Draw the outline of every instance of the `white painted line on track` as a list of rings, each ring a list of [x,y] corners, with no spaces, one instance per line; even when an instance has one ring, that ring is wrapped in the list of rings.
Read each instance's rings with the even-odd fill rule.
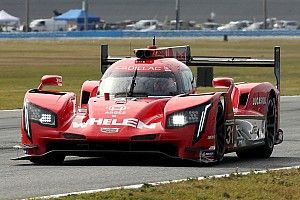
[[[134,185],[123,186],[117,187],[113,187],[100,189],[83,191],[77,192],[68,193],[53,195],[39,197],[29,198],[26,200],[31,199],[41,199],[58,198],[67,196],[72,195],[88,194],[92,193],[103,192],[112,190],[127,189],[137,189],[141,188],[144,184],[136,184]],[[276,168],[264,170],[256,170],[245,172],[238,172],[238,171],[230,174],[226,174],[209,176],[194,178],[191,179],[199,180],[203,180],[213,178],[221,178],[228,177],[232,175],[244,175],[242,176],[248,175],[252,173],[257,174],[262,174],[273,171],[283,170],[296,169],[300,169],[300,165],[298,166],[284,167],[280,168]],[[160,185],[181,182],[189,180],[189,178],[185,179],[181,179],[168,181],[163,181],[159,182],[149,183],[149,185],[155,186]]]
[[[282,96],[279,98],[299,98],[300,96],[298,95],[299,96],[296,95],[294,96]]]
[[[23,109],[14,109],[10,110],[0,110],[0,112],[18,112],[22,110]]]

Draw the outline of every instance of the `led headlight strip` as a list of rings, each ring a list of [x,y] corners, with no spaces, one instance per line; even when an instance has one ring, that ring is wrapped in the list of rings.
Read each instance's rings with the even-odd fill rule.
[[[200,120],[197,133],[196,137],[199,137],[200,135],[200,133],[202,133],[204,126],[205,123],[204,123],[207,117],[208,110],[210,109],[211,105],[212,104],[208,104],[206,105],[205,106],[203,111],[202,111]]]
[[[29,120],[28,106],[28,102],[26,101],[24,101],[23,112],[24,128],[25,132],[26,132],[29,139],[31,139],[31,132]]]

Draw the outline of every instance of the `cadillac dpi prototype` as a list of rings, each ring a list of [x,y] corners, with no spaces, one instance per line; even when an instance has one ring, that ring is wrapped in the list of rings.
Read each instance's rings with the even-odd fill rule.
[[[153,45],[143,49],[135,49],[135,57],[108,57],[108,45],[101,45],[101,70],[103,74],[101,80],[89,81],[84,82],[82,86],[80,100],[77,104],[75,93],[46,90],[44,86],[62,86],[62,77],[55,75],[46,75],[42,77],[41,82],[37,89],[31,89],[25,94],[22,116],[21,137],[22,145],[25,155],[14,159],[19,160],[29,160],[34,163],[41,164],[55,164],[62,163],[66,156],[93,156],[108,157],[137,154],[144,156],[148,154],[158,154],[175,158],[185,159],[208,163],[216,163],[221,161],[226,153],[235,152],[239,158],[255,157],[266,158],[271,156],[274,146],[283,141],[283,131],[279,128],[280,116],[280,47],[274,47],[274,59],[255,59],[247,57],[207,57],[191,56],[190,46],[180,46],[159,48]],[[246,67],[273,67],[276,80],[276,87],[267,82],[259,83],[234,83],[233,78],[214,78],[212,83],[215,88],[226,88],[219,92],[214,92],[197,94],[193,75],[189,66],[205,67],[209,66]]]

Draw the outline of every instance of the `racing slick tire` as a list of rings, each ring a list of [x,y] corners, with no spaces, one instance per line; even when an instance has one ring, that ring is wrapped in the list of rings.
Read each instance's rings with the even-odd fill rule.
[[[268,106],[266,124],[265,142],[264,145],[255,149],[250,149],[238,151],[236,153],[239,158],[269,158],[272,154],[275,142],[275,135],[277,127],[276,120],[277,114],[275,98],[272,95],[268,100]]]
[[[224,110],[223,106],[221,102],[219,102],[218,105],[217,115],[216,122],[216,128],[215,143],[215,147],[214,158],[216,162],[220,162],[223,160],[225,152],[225,125],[224,114]]]
[[[42,157],[34,157],[30,158],[30,161],[35,164],[42,165],[58,165],[62,164],[66,156],[63,154],[52,154],[54,155],[49,155]]]

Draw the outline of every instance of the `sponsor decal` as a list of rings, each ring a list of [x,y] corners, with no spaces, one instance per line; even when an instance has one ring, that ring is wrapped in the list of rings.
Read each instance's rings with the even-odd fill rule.
[[[214,151],[212,150],[209,150],[205,151],[200,151],[199,156],[199,161],[201,162],[205,162],[203,163],[208,162],[213,162],[214,160]]]
[[[106,107],[107,111],[106,110],[105,114],[118,115],[123,115],[125,114],[127,109],[126,105],[112,105],[108,107]]]
[[[156,126],[156,124],[152,124],[148,125],[138,119],[134,118],[127,118],[120,120],[113,118],[97,118],[99,119],[94,118],[90,118],[85,122],[72,122],[73,129],[74,128],[85,128],[88,126],[92,126],[96,125],[100,126],[104,125],[113,126],[126,126],[141,129],[145,129],[143,128],[150,129],[154,129]]]
[[[209,157],[214,156],[214,152],[212,151],[206,151],[208,152],[205,151],[203,152],[202,153],[202,157]]]
[[[101,128],[101,130],[100,128],[101,132],[106,133],[115,133],[119,132],[120,128]]]
[[[164,69],[164,71],[167,71],[165,72],[169,71],[170,73],[171,69],[169,67],[165,66]]]
[[[267,101],[266,102],[266,97],[254,97],[253,100],[253,106],[260,105],[265,105]]]
[[[233,125],[234,124],[234,120],[232,118],[231,120],[227,120],[225,121],[225,125]]]
[[[211,135],[206,138],[209,140],[215,140],[215,135]]]
[[[209,150],[215,150],[215,146],[211,146],[210,145]]]
[[[133,71],[137,70],[138,71],[162,71],[162,67],[158,66],[119,66],[115,68],[117,69],[124,70]]]

